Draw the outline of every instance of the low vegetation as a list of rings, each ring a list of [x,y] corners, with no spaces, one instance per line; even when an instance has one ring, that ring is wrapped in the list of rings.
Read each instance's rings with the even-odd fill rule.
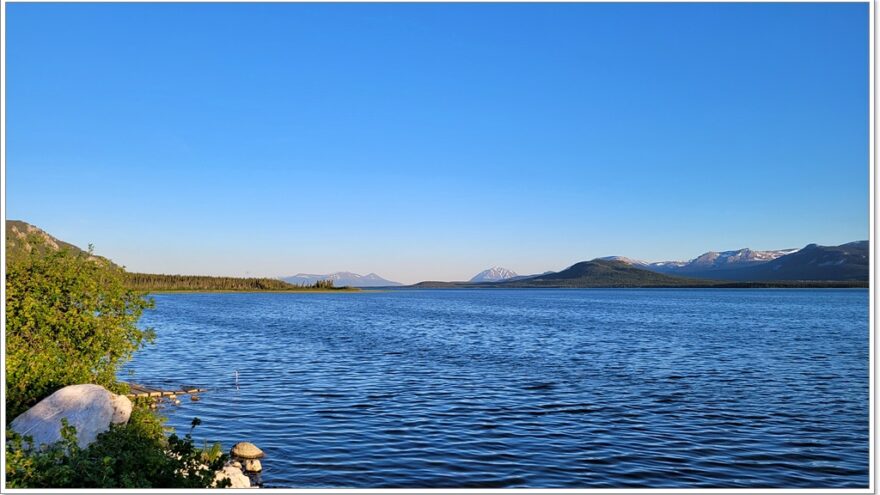
[[[129,423],[111,426],[110,430],[98,436],[97,440],[86,448],[77,446],[75,430],[66,424],[62,431],[63,440],[44,450],[33,449],[28,438],[7,430],[6,465],[7,488],[204,488],[213,485],[216,470],[221,469],[227,458],[216,443],[213,449],[197,449],[191,437],[192,430],[180,439],[175,433],[166,438],[161,418],[151,413],[144,403],[139,403],[133,410]],[[229,480],[224,479],[217,487],[229,486]],[[199,422],[194,419],[193,428]]]

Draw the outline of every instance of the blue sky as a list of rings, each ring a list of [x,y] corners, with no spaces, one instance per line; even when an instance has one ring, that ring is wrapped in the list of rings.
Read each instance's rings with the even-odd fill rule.
[[[688,259],[709,250],[797,248],[808,243],[837,244],[868,237],[868,4],[25,4],[7,3],[7,218],[24,219],[71,243],[87,245],[134,271],[268,276],[339,271],[372,272],[404,282],[465,279],[494,264],[528,274],[557,269],[597,256],[622,255],[649,260]]]

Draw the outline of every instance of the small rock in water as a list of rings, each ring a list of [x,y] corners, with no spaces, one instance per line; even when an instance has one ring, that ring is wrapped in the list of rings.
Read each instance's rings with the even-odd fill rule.
[[[253,444],[249,442],[239,442],[232,447],[230,453],[232,458],[249,459],[258,459],[264,457],[263,451]]]
[[[200,397],[198,396],[193,394],[190,398],[191,398],[191,401],[199,401],[200,399]]]
[[[248,472],[258,472],[262,471],[261,462],[257,459],[246,459],[244,466],[244,470]]]

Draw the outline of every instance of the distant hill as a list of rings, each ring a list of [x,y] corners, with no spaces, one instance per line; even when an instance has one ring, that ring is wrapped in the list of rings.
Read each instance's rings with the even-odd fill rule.
[[[765,264],[738,270],[772,270],[776,279],[759,273],[751,273],[751,278],[727,279],[696,278],[692,273],[687,277],[660,273],[616,259],[597,259],[577,263],[564,270],[530,277],[482,283],[425,281],[409,287],[422,289],[435,288],[673,288],[786,288],[824,287],[831,288],[854,287],[868,287],[867,278],[812,278],[786,277],[786,269],[803,276],[805,272],[804,265],[815,266],[816,270],[826,270],[830,266],[843,266],[852,261],[839,262],[841,258],[858,258],[859,242],[830,249],[809,246],[799,251],[801,258],[785,260],[783,256]],[[825,271],[817,271],[814,276],[831,277],[833,273]],[[712,273],[726,273],[723,269]],[[775,265],[782,267],[774,270]]]
[[[621,261],[595,259],[577,263],[566,269],[558,272],[550,272],[525,278],[521,277],[493,282],[440,282],[432,281],[422,282],[412,287],[419,288],[534,288],[542,287],[549,288],[588,288],[611,287],[665,287],[712,286],[716,282],[696,280],[689,278],[671,276],[637,268]]]
[[[501,267],[496,266],[485,270],[479,273],[470,279],[470,282],[476,283],[487,282],[495,282],[518,277],[517,273],[511,270]]]
[[[403,284],[385,279],[374,273],[370,273],[366,275],[361,275],[350,272],[336,272],[334,273],[321,275],[300,273],[296,275],[287,277],[282,277],[281,280],[294,285],[311,285],[322,280],[333,280],[335,287],[381,287],[402,286]]]
[[[640,268],[618,260],[595,259],[577,263],[566,269],[559,272],[546,274],[526,279],[499,283],[498,286],[517,287],[664,287],[678,287],[698,285],[712,285],[711,281],[696,280],[692,278],[679,277],[663,274]]]

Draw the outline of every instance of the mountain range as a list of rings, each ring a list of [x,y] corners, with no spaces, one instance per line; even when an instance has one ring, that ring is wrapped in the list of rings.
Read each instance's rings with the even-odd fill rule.
[[[802,248],[765,251],[746,249],[705,253],[689,261],[646,262],[621,256],[614,256],[579,262],[559,272],[547,272],[537,275],[519,275],[506,268],[494,267],[479,273],[467,282],[422,282],[411,287],[692,287],[867,287],[870,274],[870,241],[856,241],[835,246],[808,245]],[[113,266],[110,260],[84,251],[75,246],[55,238],[39,228],[22,221],[6,220],[6,247],[7,263],[36,252],[45,252],[65,248]],[[400,283],[385,279],[373,273],[364,276],[346,271],[322,275],[300,273],[280,280],[296,285],[310,285],[319,280],[333,280],[336,287],[403,287]]]
[[[296,275],[287,277],[281,277],[281,280],[296,285],[310,285],[321,280],[332,280],[337,287],[381,287],[402,286],[403,284],[385,279],[374,273],[370,273],[366,275],[361,275],[350,272],[336,272],[328,274],[310,274],[300,273]]]
[[[707,252],[687,262],[675,261],[648,263],[619,256],[602,258],[617,261],[638,268],[659,273],[693,278],[732,281],[787,281],[800,280],[867,281],[869,273],[869,241],[856,241],[836,246],[823,246],[811,244],[799,249],[789,249],[770,251],[756,251],[747,248],[733,251]]]
[[[646,270],[615,260],[594,259],[577,263],[559,272],[547,272],[543,274],[526,277],[519,276],[492,282],[443,282],[429,281],[416,284],[410,287],[417,288],[582,288],[617,287],[683,287],[712,286],[714,282],[662,274]]]
[[[757,251],[746,248],[732,251],[708,252],[688,261],[647,262],[622,256],[610,256],[577,263],[559,272],[546,272],[540,275],[520,276],[509,270],[497,267],[483,271],[468,282],[421,282],[414,287],[642,287],[798,286],[866,286],[869,278],[869,241],[857,241],[836,246],[823,246],[811,244],[799,249],[787,249],[768,251]]]
[[[717,252],[713,251],[707,252],[689,261],[676,261],[646,262],[621,256],[611,256],[600,258],[604,260],[619,261],[634,266],[663,273],[688,273],[739,268],[771,261],[782,256],[796,252],[799,249],[789,249],[770,251],[758,251],[745,248],[737,250]]]

